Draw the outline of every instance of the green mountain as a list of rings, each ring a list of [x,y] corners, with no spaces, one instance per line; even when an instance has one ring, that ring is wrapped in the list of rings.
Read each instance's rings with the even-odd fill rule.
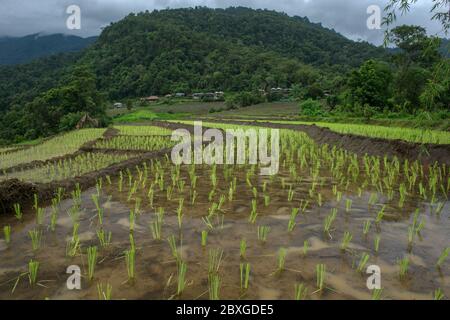
[[[97,37],[82,38],[77,36],[59,34],[47,35],[34,34],[23,37],[6,37],[0,38],[0,65],[11,65],[25,63],[35,59],[60,53],[78,51],[95,42]]]
[[[17,140],[50,134],[59,131],[61,118],[70,110],[87,111],[81,107],[69,105],[82,99],[87,107],[93,100],[85,90],[83,98],[78,96],[76,90],[84,82],[91,84],[93,79],[97,88],[107,100],[112,100],[175,92],[194,92],[198,90],[245,91],[274,87],[309,86],[319,83],[323,89],[333,89],[344,75],[367,59],[387,57],[387,51],[369,44],[354,42],[331,30],[310,22],[307,18],[293,17],[273,11],[243,8],[213,9],[200,7],[196,8],[156,11],[129,15],[122,20],[105,28],[94,44],[76,54],[64,54],[34,61],[25,65],[0,67],[0,113],[4,113],[0,120],[0,139]],[[32,128],[23,128],[25,117],[33,122]],[[74,69],[80,75],[86,76],[90,79],[73,79]]]
[[[370,44],[353,42],[332,30],[324,28],[319,24],[310,23],[307,18],[291,17],[285,14],[266,10],[254,10],[246,8],[211,9],[202,7],[193,9],[183,9],[156,11],[130,15],[124,19],[105,28],[96,43],[85,56],[83,61],[92,65],[100,77],[100,87],[107,92],[111,98],[121,98],[125,96],[135,96],[202,89],[238,90],[271,86],[288,86],[300,81],[302,65],[306,64],[323,69],[333,67],[344,72],[350,67],[357,67],[365,60],[371,58],[383,58],[385,51]]]

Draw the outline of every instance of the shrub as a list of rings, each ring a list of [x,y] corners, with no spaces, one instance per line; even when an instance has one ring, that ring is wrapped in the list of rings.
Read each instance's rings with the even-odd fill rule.
[[[82,117],[84,116],[85,112],[78,112],[74,113],[69,113],[63,116],[60,121],[59,126],[59,130],[62,131],[66,131],[73,130]]]
[[[308,99],[300,104],[300,106],[301,112],[300,110],[301,115],[312,116],[323,116],[325,113],[320,102],[312,99]]]

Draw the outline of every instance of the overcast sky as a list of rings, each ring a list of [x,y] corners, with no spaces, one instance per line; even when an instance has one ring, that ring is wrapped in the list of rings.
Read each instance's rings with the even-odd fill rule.
[[[137,12],[147,10],[184,7],[205,6],[216,8],[225,8],[231,6],[241,6],[272,9],[285,12],[290,15],[307,16],[312,22],[320,22],[328,28],[332,28],[350,38],[356,40],[361,39],[377,44],[381,44],[383,37],[383,30],[369,30],[365,24],[369,16],[366,12],[369,5],[378,5],[383,9],[388,0],[239,0],[235,1],[229,0],[0,0],[0,36],[21,36],[36,33],[61,33],[74,34],[85,37],[99,34],[102,28],[111,22],[119,20],[131,12]],[[430,21],[431,0],[419,0],[414,10],[405,17],[399,17],[399,24],[414,24],[426,27],[430,34],[438,33],[441,29],[438,23]],[[66,12],[67,6],[77,4],[81,9],[81,30],[68,30],[66,26],[66,20],[68,16]]]

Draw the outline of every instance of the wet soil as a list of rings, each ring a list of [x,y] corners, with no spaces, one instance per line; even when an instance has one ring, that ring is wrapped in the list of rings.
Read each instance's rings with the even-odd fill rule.
[[[248,222],[253,194],[246,182],[247,167],[235,167],[232,176],[237,178],[237,188],[233,202],[226,201],[218,213],[224,219],[213,219],[214,229],[210,231],[201,219],[206,215],[211,205],[208,195],[212,188],[210,181],[211,166],[197,167],[198,182],[196,190],[199,196],[193,206],[189,200],[191,192],[187,167],[181,167],[180,181],[186,181],[184,190],[175,189],[173,196],[169,201],[165,190],[155,189],[153,207],[147,200],[147,188],[140,189],[132,199],[127,199],[130,189],[127,183],[121,192],[117,189],[119,179],[113,179],[111,186],[105,183],[99,199],[105,214],[102,225],[97,222],[96,209],[91,196],[98,193],[94,187],[82,192],[78,218],[80,224],[79,233],[82,249],[74,258],[66,257],[66,242],[70,239],[74,222],[68,214],[74,204],[72,199],[64,200],[59,207],[59,215],[55,232],[48,230],[51,208],[46,208],[41,249],[32,252],[28,231],[38,228],[32,214],[27,214],[24,222],[18,222],[12,217],[0,225],[10,224],[13,231],[11,245],[0,244],[0,299],[98,299],[97,283],[113,285],[112,299],[208,299],[208,263],[210,249],[223,250],[224,254],[219,270],[221,281],[219,295],[220,299],[294,299],[294,284],[303,283],[308,290],[306,300],[371,299],[371,292],[366,286],[367,274],[356,270],[362,253],[367,252],[370,256],[367,265],[375,264],[381,268],[383,299],[432,299],[432,292],[439,287],[447,298],[450,293],[450,276],[447,262],[441,269],[435,268],[435,262],[448,242],[450,210],[448,201],[441,215],[430,213],[430,204],[410,196],[402,209],[395,206],[398,199],[386,203],[382,196],[375,205],[367,205],[371,190],[367,190],[359,197],[351,187],[339,202],[332,194],[329,181],[322,187],[323,205],[312,204],[298,216],[297,224],[292,232],[286,232],[290,213],[303,200],[308,198],[308,191],[313,182],[306,172],[301,184],[291,180],[288,168],[283,168],[277,178],[254,176],[250,180],[260,193],[257,199],[258,215],[255,225]],[[129,214],[138,198],[142,200],[132,235],[136,244],[136,281],[128,281],[124,253],[129,247],[130,231]],[[183,293],[177,297],[177,263],[166,240],[170,235],[174,235],[178,252],[187,265],[186,287]],[[416,239],[412,248],[408,248],[407,231],[414,209],[419,207],[426,222],[426,227]],[[22,277],[12,292],[19,275],[27,270],[27,264],[30,258],[40,262],[38,285],[31,287],[26,277]],[[69,290],[65,284],[69,276],[65,271],[71,264],[82,268],[82,290]],[[86,248],[90,246],[97,246],[99,251],[93,281],[87,280]],[[149,225],[154,219],[159,207],[163,207],[165,211],[161,240],[153,240]],[[382,205],[387,205],[386,218],[377,226],[373,225],[368,235],[362,235],[362,223],[374,217]],[[326,289],[317,292],[315,268],[318,263],[326,265]],[[213,201],[217,202],[221,194],[227,195],[229,182],[224,176],[219,165],[217,189]],[[339,210],[330,235],[322,233],[323,221],[333,207]],[[249,263],[251,267],[248,291],[240,288],[240,263]],[[403,280],[399,280],[397,260],[407,255],[411,259],[408,274]],[[105,249],[100,246],[95,232],[100,229],[112,232],[112,244]],[[340,251],[340,243],[346,230],[354,235],[348,250]],[[185,198],[183,223],[179,229],[176,212],[180,198]],[[287,250],[284,270],[277,273],[278,253],[281,247]],[[259,241],[257,234],[257,226],[269,226],[270,230],[266,242]],[[287,195],[288,189],[281,184],[281,177],[289,184],[294,183],[294,197],[290,202]],[[265,207],[261,189],[265,182],[271,201]],[[247,246],[245,257],[240,257],[239,243],[246,238]],[[201,246],[201,233],[204,229],[209,231],[207,245]],[[352,211],[345,213],[345,199],[353,199]],[[376,236],[381,238],[379,251],[375,253],[373,244]],[[171,162],[161,164],[167,174],[172,168]],[[306,240],[310,246],[305,255],[302,246]],[[155,174],[150,172],[149,179]]]

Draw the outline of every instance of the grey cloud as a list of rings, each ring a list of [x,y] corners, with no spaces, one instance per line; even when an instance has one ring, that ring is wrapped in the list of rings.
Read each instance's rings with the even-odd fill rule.
[[[366,11],[368,6],[375,4],[383,8],[388,0],[243,0],[234,1],[228,0],[38,0],[0,0],[0,36],[20,36],[37,32],[52,33],[58,32],[87,36],[99,34],[102,28],[111,22],[119,20],[131,12],[137,12],[146,10],[200,6],[205,6],[217,8],[225,8],[231,6],[245,6],[255,8],[265,8],[285,12],[290,15],[307,16],[312,22],[320,22],[326,27],[331,28],[354,40],[365,40],[377,44],[381,44],[383,37],[383,30],[370,30],[365,26],[368,15]],[[441,31],[438,23],[430,21],[429,9],[431,0],[419,0],[418,7],[405,17],[399,17],[399,23],[404,23],[422,25],[426,27],[431,34]],[[66,8],[72,4],[79,5],[82,11],[82,29],[70,31],[66,27],[67,14],[65,12]]]

